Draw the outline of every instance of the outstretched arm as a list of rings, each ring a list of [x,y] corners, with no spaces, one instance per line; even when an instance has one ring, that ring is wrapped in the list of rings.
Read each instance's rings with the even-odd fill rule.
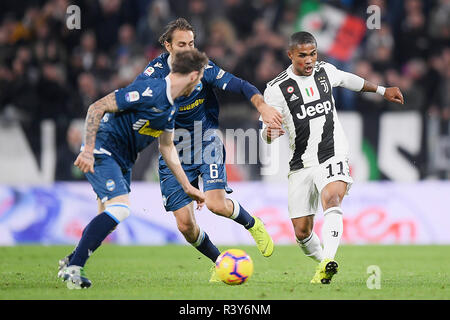
[[[270,106],[264,101],[264,97],[260,94],[254,94],[250,100],[253,105],[258,111],[261,115],[261,117],[263,121],[266,125],[271,125],[272,127],[281,129],[282,119],[282,117],[280,113],[274,108]]]
[[[85,122],[84,137],[85,142],[83,151],[78,156],[74,163],[78,167],[85,173],[90,172],[94,173],[94,158],[93,154],[95,146],[96,135],[102,118],[106,112],[117,112],[118,110],[114,91],[106,96],[98,100],[91,105],[88,110]]]
[[[275,128],[281,129],[282,121],[282,117],[280,113],[275,109],[266,103],[263,96],[255,86],[251,84],[247,81],[231,75],[231,78],[226,86],[226,90],[242,94],[248,99],[261,115],[262,119],[265,124]]]
[[[385,88],[381,86],[376,85],[366,80],[365,79],[364,84],[364,85],[361,91],[364,92],[375,92],[381,95],[387,100],[391,102],[399,103],[400,104],[404,104],[404,99],[402,94],[399,88],[397,87],[391,87]]]
[[[173,138],[174,136],[173,131],[164,131],[159,138],[159,150],[165,162],[182,187],[185,193],[194,200],[197,201],[197,209],[200,209],[204,205],[205,199],[204,193],[192,186],[183,169],[180,162],[178,154],[175,147],[173,143]]]
[[[388,101],[397,103],[404,104],[404,99],[402,93],[398,87],[392,87],[386,88],[372,83],[352,73],[342,71],[337,69],[333,66],[330,66],[335,73],[337,81],[336,85],[355,91],[368,92],[372,92],[377,93],[383,96]]]

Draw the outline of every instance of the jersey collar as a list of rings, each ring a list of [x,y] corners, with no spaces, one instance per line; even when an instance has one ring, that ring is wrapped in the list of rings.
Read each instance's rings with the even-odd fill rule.
[[[293,65],[292,64],[288,67],[287,71],[289,75],[293,78],[295,78],[301,80],[305,80],[309,79],[314,76],[315,72],[315,65],[313,68],[313,73],[309,76],[299,76],[294,73],[293,69]]]
[[[171,82],[169,76],[167,76],[165,77],[166,85],[166,95],[168,100],[171,105],[175,104],[174,103],[173,98],[172,98],[170,89],[171,87]]]
[[[170,53],[167,58],[167,63],[170,70],[172,70],[172,57]]]

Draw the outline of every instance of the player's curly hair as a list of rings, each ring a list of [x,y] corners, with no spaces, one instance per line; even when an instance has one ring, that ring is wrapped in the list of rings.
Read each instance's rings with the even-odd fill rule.
[[[208,63],[208,58],[205,53],[201,52],[194,48],[194,49],[184,51],[176,53],[172,62],[172,69],[171,71],[175,73],[188,74],[193,71],[201,71]]]
[[[171,44],[173,32],[177,30],[188,31],[192,31],[194,34],[194,39],[195,37],[195,31],[193,27],[186,19],[182,18],[178,18],[178,19],[171,21],[166,27],[164,33],[160,36],[159,41],[160,44],[164,47],[165,40]]]

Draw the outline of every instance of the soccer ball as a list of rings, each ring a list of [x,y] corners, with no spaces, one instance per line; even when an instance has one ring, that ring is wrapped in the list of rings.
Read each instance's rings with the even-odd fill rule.
[[[222,281],[227,284],[232,285],[239,285],[245,283],[249,279],[253,272],[253,262],[249,255],[244,251],[240,249],[228,249],[220,254],[216,261],[216,270],[217,274]]]

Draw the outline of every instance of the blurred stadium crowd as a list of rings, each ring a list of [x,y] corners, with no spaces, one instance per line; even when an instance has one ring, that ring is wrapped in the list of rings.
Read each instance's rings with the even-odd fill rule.
[[[287,39],[295,30],[302,1],[257,0],[253,1],[235,0],[85,0],[79,1],[57,0],[14,0],[0,2],[0,119],[6,122],[18,119],[26,132],[34,153],[39,154],[39,126],[42,119],[55,119],[57,126],[58,161],[55,179],[69,180],[82,178],[70,168],[81,141],[81,132],[70,125],[73,119],[84,118],[90,104],[115,89],[129,84],[145,67],[147,63],[163,51],[157,40],[167,23],[177,17],[185,17],[196,28],[196,46],[207,53],[211,60],[226,70],[253,83],[263,92],[266,83],[287,67],[289,63],[285,52]],[[367,6],[375,4],[381,8],[381,28],[367,31],[352,59],[338,66],[342,69],[353,72],[373,82],[400,88],[404,94],[407,108],[420,111],[424,116],[433,116],[448,124],[450,115],[449,95],[450,89],[450,0],[363,1],[342,0],[338,1],[321,1],[367,20]],[[222,111],[221,127],[256,127],[258,117],[255,111],[240,95],[219,93],[219,98],[226,112]],[[399,107],[386,103],[377,95],[364,95],[337,91],[336,102],[338,109],[365,112],[379,112]],[[76,3],[81,9],[81,30],[70,30],[66,27],[67,7]],[[322,53],[321,60],[328,60]]]

